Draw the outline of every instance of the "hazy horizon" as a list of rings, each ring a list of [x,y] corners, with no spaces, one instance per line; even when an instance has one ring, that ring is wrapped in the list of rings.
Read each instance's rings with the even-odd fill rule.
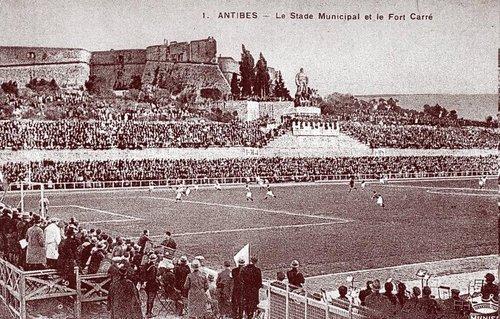
[[[104,0],[98,3],[90,0],[69,2],[61,0],[46,2],[39,0],[4,0],[0,12],[3,28],[0,38],[1,45],[63,47],[77,47],[92,51],[116,49],[139,49],[169,41],[188,41],[213,36],[217,41],[218,55],[229,56],[239,60],[243,43],[256,59],[262,51],[270,66],[282,71],[286,85],[293,94],[295,90],[294,77],[300,67],[304,67],[313,88],[317,88],[321,95],[338,92],[356,95],[393,94],[498,94],[498,2],[491,0],[442,1],[432,0],[400,1],[366,1],[362,3],[351,1],[331,1],[319,0],[306,2],[288,1],[249,1],[241,2],[224,0],[210,1],[183,0],[182,2],[171,0],[120,1]],[[274,15],[293,12],[306,13],[354,13],[367,14],[410,13],[433,14],[433,21],[341,21],[274,19]],[[217,13],[229,11],[256,11],[259,19],[216,19]],[[203,12],[211,18],[203,20]]]

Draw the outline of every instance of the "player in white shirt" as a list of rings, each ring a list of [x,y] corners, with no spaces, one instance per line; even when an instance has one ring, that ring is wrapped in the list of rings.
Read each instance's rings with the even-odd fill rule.
[[[253,201],[253,198],[251,190],[249,184],[247,183],[245,187],[246,191],[246,200],[249,201]]]
[[[485,187],[487,180],[486,176],[481,176],[479,180],[479,188],[482,189]]]
[[[189,195],[191,192],[190,186],[189,188],[187,185],[184,191],[185,196],[189,196]]]
[[[266,195],[264,199],[268,199],[268,197],[271,197],[276,198],[276,197],[271,189],[269,183],[267,186],[267,190]]]
[[[262,179],[258,176],[256,178],[257,184],[258,182],[259,187],[263,188],[265,187],[264,180]]]
[[[381,207],[384,208],[385,206],[384,201],[382,195],[379,194],[375,191],[373,191],[373,194],[372,199],[376,199],[376,204]]]
[[[214,187],[216,190],[221,191],[222,188],[221,187],[218,181],[219,180],[215,180],[215,184]]]
[[[367,181],[363,180],[361,182],[361,188],[362,190],[366,188],[366,182]]]
[[[180,187],[178,187],[176,191],[176,196],[175,200],[177,201],[181,201],[183,192],[183,189]]]
[[[151,193],[154,191],[154,183],[152,182],[149,183],[148,192]]]

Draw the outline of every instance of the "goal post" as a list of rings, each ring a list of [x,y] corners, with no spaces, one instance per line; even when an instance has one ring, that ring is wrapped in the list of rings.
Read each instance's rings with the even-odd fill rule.
[[[45,185],[42,183],[30,182],[20,181],[20,207],[21,213],[25,213],[27,211],[38,211],[42,218],[45,218],[47,210],[48,200],[45,195]],[[39,196],[35,196],[36,200],[36,203],[31,203],[31,207],[29,209],[28,207],[26,198],[29,193],[39,192]]]

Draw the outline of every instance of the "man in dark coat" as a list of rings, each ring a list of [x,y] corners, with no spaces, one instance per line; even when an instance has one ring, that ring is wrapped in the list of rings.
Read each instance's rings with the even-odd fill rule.
[[[35,214],[33,218],[34,225],[27,230],[27,241],[28,243],[26,255],[26,262],[28,270],[38,270],[45,269],[46,259],[46,250],[45,239],[43,230],[40,226],[41,222],[41,219],[39,215]]]
[[[244,267],[245,263],[245,259],[238,259],[238,267],[232,269],[231,274],[233,281],[232,297],[231,299],[233,319],[241,319],[243,316],[243,289],[241,277],[241,273]]]
[[[233,280],[231,277],[231,271],[230,267],[231,265],[229,261],[224,261],[224,269],[218,273],[216,283],[217,299],[218,301],[220,314],[223,316],[231,316],[231,296],[232,292]]]
[[[107,308],[110,313],[110,319],[142,319],[143,317],[141,307],[141,303],[138,291],[135,285],[126,277],[127,271],[126,269],[122,267],[119,272],[120,276],[119,279],[111,283],[108,296],[107,304]]]
[[[149,255],[149,260],[147,264],[145,264],[144,271],[145,290],[147,295],[146,310],[146,317],[149,318],[153,317],[152,312],[154,305],[154,301],[156,297],[157,293],[159,289],[159,282],[157,276],[157,268],[156,264],[158,257],[154,254]]]
[[[176,289],[177,289],[182,292],[182,296],[186,298],[187,298],[187,291],[184,290],[184,284],[189,273],[191,273],[191,269],[190,268],[187,264],[187,259],[184,255],[180,258],[180,262],[174,269],[174,273],[176,282],[175,285]]]
[[[174,272],[173,274],[174,265],[168,262],[162,270],[161,275],[161,282],[163,286],[165,297],[174,301],[176,308],[177,314],[182,317],[183,309],[183,305],[181,291],[176,288],[176,280]]]
[[[486,284],[481,287],[481,291],[482,299],[485,301],[492,299],[495,301],[499,301],[499,288],[497,284],[494,284],[495,278],[494,274],[488,273],[485,276],[485,278]]]
[[[291,291],[298,288],[302,288],[304,283],[305,283],[305,279],[302,273],[298,270],[299,266],[299,262],[297,260],[293,260],[291,264],[292,269],[287,272],[287,276]]]
[[[262,286],[262,276],[261,271],[256,265],[258,260],[256,257],[252,257],[249,264],[243,268],[241,272],[241,276],[243,296],[243,300],[245,312],[248,319],[252,319],[255,312],[259,303],[259,291]]]
[[[371,286],[372,285],[372,281],[367,281],[366,284],[366,289],[360,291],[359,296],[360,301],[362,306],[365,306],[365,301],[366,297],[372,293]]]

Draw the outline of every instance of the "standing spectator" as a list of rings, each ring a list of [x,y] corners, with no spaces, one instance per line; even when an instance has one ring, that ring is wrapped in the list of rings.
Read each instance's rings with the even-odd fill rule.
[[[208,300],[212,313],[214,317],[219,318],[219,305],[217,293],[218,291],[216,286],[215,279],[214,275],[211,273],[207,275],[208,283],[208,293],[207,291]]]
[[[93,250],[91,254],[88,269],[88,274],[93,274],[97,273],[101,265],[101,263],[105,258],[106,257],[104,249],[105,249],[105,245],[103,243],[99,243]]]
[[[245,312],[248,319],[253,318],[254,313],[257,309],[259,302],[259,292],[262,287],[262,277],[261,270],[255,265],[258,261],[257,257],[252,257],[249,264],[242,269],[241,274],[241,278],[243,289],[243,299]]]
[[[366,305],[365,302],[366,297],[372,293],[371,286],[373,282],[371,281],[367,281],[366,284],[366,289],[360,291],[359,296],[358,296],[360,300],[362,306],[364,306]]]
[[[461,306],[465,302],[459,297],[460,291],[457,289],[451,289],[451,297],[443,302],[443,306],[445,315],[442,319],[461,319],[468,318],[468,313],[464,312],[464,311]]]
[[[61,235],[61,231],[57,223],[58,221],[54,218],[50,218],[48,222],[49,223],[45,229],[46,256],[47,260],[47,264],[48,268],[53,269],[57,268],[57,261],[59,257],[58,247],[62,240]]]
[[[107,308],[110,313],[110,319],[143,319],[143,316],[141,308],[141,303],[138,291],[133,282],[126,278],[127,273],[126,269],[122,267],[119,271],[119,279],[111,283],[107,301]]]
[[[173,272],[174,266],[172,263],[166,263],[164,271],[161,276],[161,280],[164,291],[166,297],[170,299],[175,302],[176,311],[179,316],[182,316],[183,311],[183,307],[181,291],[175,287],[175,282],[176,284],[175,276]]]
[[[405,304],[408,299],[407,295],[406,294],[406,287],[404,283],[400,282],[399,282],[397,286],[397,291],[396,296],[398,303],[399,307],[402,308]]]
[[[218,291],[217,294],[219,306],[220,313],[223,318],[228,318],[231,314],[231,298],[233,279],[231,278],[230,261],[225,261],[223,265],[224,269],[218,273],[216,282],[216,286]]]
[[[393,289],[393,284],[390,282],[386,282],[384,285],[384,290],[385,290],[383,295],[394,305],[395,305],[399,302],[398,301],[395,295],[392,293]]]
[[[380,293],[381,286],[379,280],[374,280],[371,286],[372,293],[365,298],[366,307],[370,308],[370,318],[382,318],[389,317],[393,316],[392,310],[393,312],[392,306],[390,302],[387,297],[381,294]]]
[[[138,245],[140,246],[140,250],[138,251],[142,254],[145,254],[145,250],[147,242],[151,241],[150,240],[149,235],[149,230],[144,230],[142,236],[140,237],[138,241]]]
[[[27,230],[27,243],[28,241],[26,256],[26,262],[28,270],[40,270],[45,268],[46,260],[46,247],[45,242],[44,233],[41,227],[40,228],[41,220],[40,215],[34,213],[33,218],[33,226]]]
[[[183,296],[187,298],[187,293],[184,289],[184,284],[188,275],[191,271],[190,267],[187,264],[187,259],[185,256],[181,256],[179,262],[179,264],[174,268],[174,272],[176,283],[176,288],[180,291],[181,291]]]
[[[299,262],[297,260],[293,260],[291,264],[292,269],[287,272],[287,275],[288,281],[290,285],[290,289],[293,290],[298,288],[302,288],[304,283],[305,283],[305,279],[302,273],[298,270],[299,266]]]
[[[494,301],[498,301],[499,297],[499,288],[497,284],[494,284],[495,278],[494,274],[488,273],[485,276],[485,278],[486,284],[481,287],[481,292],[482,298],[485,302],[486,301],[493,299]]]
[[[431,297],[431,289],[429,286],[425,286],[422,291],[422,297],[420,300],[420,306],[424,314],[424,318],[423,316],[422,319],[434,319],[439,318],[438,314],[439,314],[441,310],[436,300]]]
[[[241,274],[244,266],[245,266],[245,260],[240,258],[238,261],[238,267],[232,269],[231,274],[233,280],[232,299],[231,297],[232,309],[232,319],[242,319],[243,315],[243,287]]]
[[[349,302],[349,300],[347,296],[348,288],[345,286],[343,285],[338,288],[339,295],[338,299],[347,302]]]
[[[8,248],[8,238],[10,233],[11,225],[12,220],[11,219],[10,214],[9,216],[10,211],[8,208],[4,207],[2,211],[2,215],[0,218],[0,249],[6,257],[9,253]]]
[[[66,237],[61,243],[59,247],[59,251],[58,268],[62,275],[68,282],[70,287],[75,287],[76,280],[74,271],[74,267],[77,266],[77,262],[78,258],[77,251],[79,244],[75,237],[74,227],[69,227],[66,232]]]
[[[177,245],[174,239],[172,239],[170,231],[166,231],[165,234],[165,238],[162,242],[161,245],[165,247],[170,249],[175,250],[177,249]]]
[[[188,292],[188,318],[204,318],[206,314],[207,298],[206,292],[209,288],[207,279],[200,271],[200,263],[198,260],[194,260],[191,265],[194,271],[187,276],[186,281],[184,285],[184,289]]]
[[[152,312],[154,305],[154,301],[156,297],[157,293],[159,289],[159,284],[157,276],[157,268],[156,264],[158,257],[154,254],[150,254],[148,263],[144,266],[145,290],[147,295],[146,310],[146,317],[149,318],[153,317]]]
[[[21,221],[18,222],[17,227],[17,240],[18,244],[21,240],[26,239],[26,237],[27,231],[30,226],[30,224],[31,216],[27,213],[23,213],[22,216]],[[26,247],[22,248],[20,245],[20,251],[19,266],[23,269],[27,268],[26,267]],[[1,220],[0,223],[1,225]]]

